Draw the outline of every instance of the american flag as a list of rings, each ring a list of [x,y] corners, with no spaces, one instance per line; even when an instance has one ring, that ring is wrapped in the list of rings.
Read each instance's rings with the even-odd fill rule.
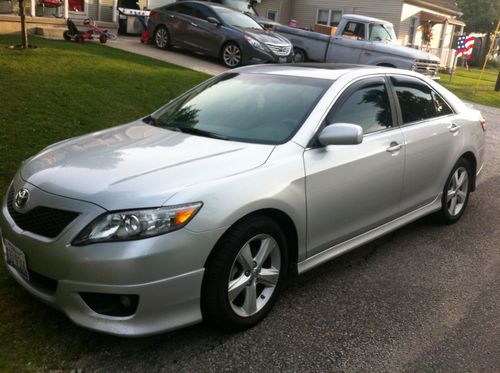
[[[468,37],[465,35],[463,35],[458,38],[456,52],[457,57],[465,57],[470,60],[472,54],[472,50],[474,46],[475,38],[473,37]]]

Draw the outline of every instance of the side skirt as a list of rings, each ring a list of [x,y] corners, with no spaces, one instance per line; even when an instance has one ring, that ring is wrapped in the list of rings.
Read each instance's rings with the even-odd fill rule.
[[[437,211],[441,208],[441,199],[442,193],[440,193],[433,202],[417,209],[392,221],[350,239],[346,241],[331,247],[297,264],[298,274],[301,274],[321,264],[348,252],[392,231],[393,231],[422,217]]]

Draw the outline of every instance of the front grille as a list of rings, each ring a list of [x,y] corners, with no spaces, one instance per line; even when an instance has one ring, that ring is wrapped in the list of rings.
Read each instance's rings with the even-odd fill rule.
[[[280,56],[288,56],[290,53],[291,49],[291,45],[280,45],[268,43],[265,44],[271,49],[271,50],[275,55]]]
[[[25,213],[20,213],[14,209],[14,188],[12,187],[8,193],[7,204],[8,212],[15,223],[20,229],[49,238],[54,238],[60,234],[66,226],[70,224],[79,214],[74,212],[56,209],[43,206],[36,207]]]
[[[422,74],[427,75],[434,75],[438,73],[440,67],[439,62],[428,60],[417,60],[414,65],[414,66],[413,70]]]

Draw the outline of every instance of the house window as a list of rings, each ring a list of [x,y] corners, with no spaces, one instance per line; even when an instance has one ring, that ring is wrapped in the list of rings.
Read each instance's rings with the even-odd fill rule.
[[[317,13],[316,22],[318,24],[320,24],[330,26],[338,26],[342,17],[343,12],[342,10],[322,9],[318,9]]]
[[[267,13],[267,18],[274,21],[278,21],[278,11],[274,10],[268,10]]]
[[[413,46],[414,44],[415,46],[415,39],[418,26],[418,17],[412,17],[410,22],[409,37],[409,44]]]

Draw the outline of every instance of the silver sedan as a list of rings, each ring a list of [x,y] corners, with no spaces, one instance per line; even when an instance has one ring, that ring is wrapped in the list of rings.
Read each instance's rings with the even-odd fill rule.
[[[461,219],[482,167],[485,144],[485,123],[481,115],[438,84],[416,73],[386,68],[295,66],[273,66],[243,67],[212,78],[175,99],[147,117],[131,123],[52,145],[24,162],[14,178],[4,199],[0,221],[3,251],[9,273],[31,294],[66,313],[73,322],[91,329],[119,335],[146,335],[170,330],[205,320],[219,327],[232,330],[248,328],[261,320],[270,310],[288,279],[432,212],[438,221],[449,225]]]

